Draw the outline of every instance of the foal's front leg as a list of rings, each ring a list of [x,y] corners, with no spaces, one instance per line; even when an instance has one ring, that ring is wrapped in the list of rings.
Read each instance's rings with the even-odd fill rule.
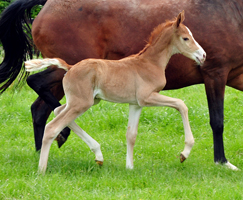
[[[160,94],[156,92],[154,92],[146,99],[142,102],[141,103],[142,105],[147,106],[166,106],[174,108],[178,110],[181,114],[183,122],[185,135],[185,145],[184,149],[181,153],[180,157],[180,161],[183,162],[189,155],[192,148],[194,144],[194,139],[191,130],[188,117],[188,109],[184,102],[182,100],[165,96]]]
[[[126,168],[131,169],[133,169],[133,153],[134,145],[136,140],[138,125],[140,116],[142,109],[143,108],[137,105],[129,105],[129,118],[127,131],[126,135],[127,141],[127,151],[126,164]]]

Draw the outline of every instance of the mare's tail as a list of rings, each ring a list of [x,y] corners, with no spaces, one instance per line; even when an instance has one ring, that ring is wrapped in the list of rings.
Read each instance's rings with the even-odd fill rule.
[[[66,63],[66,62],[61,59],[57,58],[53,58],[51,59],[47,58],[45,59],[36,59],[30,60],[25,62],[25,68],[27,72],[31,72],[36,71],[43,69],[52,65],[54,65],[67,71],[72,67]]]
[[[31,21],[31,10],[34,6],[39,5],[44,5],[47,0],[16,0],[5,9],[2,13],[0,19],[0,41],[2,44],[4,51],[4,57],[3,61],[0,65],[0,93],[3,93],[11,84],[16,78],[20,73],[20,78],[19,82],[26,79],[28,74],[25,72],[23,63],[28,57],[32,58],[33,54],[32,52],[33,46],[33,42],[31,38],[31,29],[29,25]]]

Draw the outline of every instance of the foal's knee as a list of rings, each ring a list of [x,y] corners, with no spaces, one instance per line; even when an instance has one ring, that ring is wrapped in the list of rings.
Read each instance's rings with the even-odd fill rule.
[[[188,108],[184,102],[184,101],[180,99],[179,98],[177,102],[176,105],[177,103],[177,108],[180,112],[187,113],[188,113]]]
[[[65,104],[63,105],[62,105],[54,109],[54,115],[56,116],[65,108],[66,104]]]
[[[43,143],[47,143],[51,141],[51,142],[55,139],[56,133],[57,132],[55,127],[49,123],[48,123],[45,128],[43,139]]]
[[[126,134],[127,141],[131,144],[134,145],[136,140],[137,132],[138,131],[129,130],[129,126]]]

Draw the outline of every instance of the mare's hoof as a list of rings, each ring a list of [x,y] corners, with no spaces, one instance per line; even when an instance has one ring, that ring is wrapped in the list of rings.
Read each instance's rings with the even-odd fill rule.
[[[66,142],[68,137],[70,134],[70,129],[67,127],[63,129],[60,133],[55,140],[57,141],[58,145],[58,146],[60,149],[62,145]]]
[[[101,161],[95,160],[95,161],[99,166],[103,166],[103,161]]]
[[[61,148],[61,147],[66,141],[66,139],[60,134],[56,137],[55,141],[56,140],[59,148]]]
[[[182,154],[180,154],[180,162],[183,163],[186,159],[186,157]]]

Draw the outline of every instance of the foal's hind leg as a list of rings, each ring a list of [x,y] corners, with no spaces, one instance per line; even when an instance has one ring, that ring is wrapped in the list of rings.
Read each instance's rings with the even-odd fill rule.
[[[191,130],[188,117],[188,109],[187,107],[182,100],[165,96],[158,94],[160,93],[153,92],[144,102],[140,102],[146,106],[166,106],[174,108],[178,110],[181,114],[183,122],[185,135],[185,147],[180,156],[180,161],[183,162],[189,155],[192,148],[194,144],[194,139]]]
[[[82,129],[73,121],[67,126],[76,133],[89,147],[94,153],[96,157],[95,160],[97,164],[102,165],[103,165],[103,161],[104,161],[102,153],[100,148],[100,144],[89,135]],[[54,114],[57,116],[65,107],[65,105],[62,105],[54,110]]]
[[[85,110],[82,110],[82,108],[74,108],[70,106],[66,105],[62,107],[64,108],[60,113],[60,114],[56,116],[53,120],[46,125],[44,135],[43,140],[40,157],[39,166],[39,170],[41,173],[45,173],[47,165],[48,158],[50,147],[53,141],[62,129],[69,125],[72,121],[76,119],[76,118],[87,110],[87,106]]]
[[[70,123],[68,127],[76,133],[90,148],[92,152],[93,151],[96,157],[95,156],[95,161],[98,165],[102,166],[104,161],[102,153],[100,148],[100,144],[89,135],[82,129],[74,122],[74,121]]]

